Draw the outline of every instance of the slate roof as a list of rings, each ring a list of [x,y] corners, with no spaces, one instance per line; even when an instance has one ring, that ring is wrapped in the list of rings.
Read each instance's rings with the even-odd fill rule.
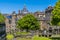
[[[12,17],[13,16],[10,15],[6,16],[8,19],[12,19]]]

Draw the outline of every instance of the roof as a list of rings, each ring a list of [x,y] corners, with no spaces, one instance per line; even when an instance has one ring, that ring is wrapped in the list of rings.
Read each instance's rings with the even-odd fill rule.
[[[53,8],[54,7],[50,6],[44,10],[46,11],[44,12],[48,12],[53,10]]]
[[[12,17],[13,16],[10,15],[6,16],[6,18],[11,19]]]
[[[36,12],[33,14],[37,14],[44,15],[44,12]]]

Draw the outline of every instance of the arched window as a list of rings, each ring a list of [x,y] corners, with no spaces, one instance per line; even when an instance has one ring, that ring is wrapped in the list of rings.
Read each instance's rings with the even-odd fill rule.
[[[11,24],[11,20],[9,20],[9,24]]]

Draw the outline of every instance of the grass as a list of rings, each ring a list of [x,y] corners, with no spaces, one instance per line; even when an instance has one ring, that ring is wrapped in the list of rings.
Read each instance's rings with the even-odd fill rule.
[[[40,37],[36,35],[33,37],[33,40],[52,40],[46,37]]]
[[[54,40],[56,39],[51,39],[47,37],[40,37],[36,35],[34,36],[30,39],[31,38],[22,38],[18,37],[17,40]],[[57,40],[58,40],[58,39],[57,38]],[[59,40],[60,40],[60,39],[59,38]]]
[[[35,35],[34,37],[30,39],[31,38],[22,38],[18,37],[17,40],[51,40],[51,39],[44,37],[39,37]]]
[[[16,32],[17,35],[24,35],[29,34],[29,32]]]
[[[19,38],[18,36],[17,40],[33,40],[29,38]]]

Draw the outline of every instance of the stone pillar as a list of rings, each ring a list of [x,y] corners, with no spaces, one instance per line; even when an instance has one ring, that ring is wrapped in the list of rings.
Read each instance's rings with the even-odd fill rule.
[[[42,21],[40,21],[40,29],[43,30],[42,25]]]

